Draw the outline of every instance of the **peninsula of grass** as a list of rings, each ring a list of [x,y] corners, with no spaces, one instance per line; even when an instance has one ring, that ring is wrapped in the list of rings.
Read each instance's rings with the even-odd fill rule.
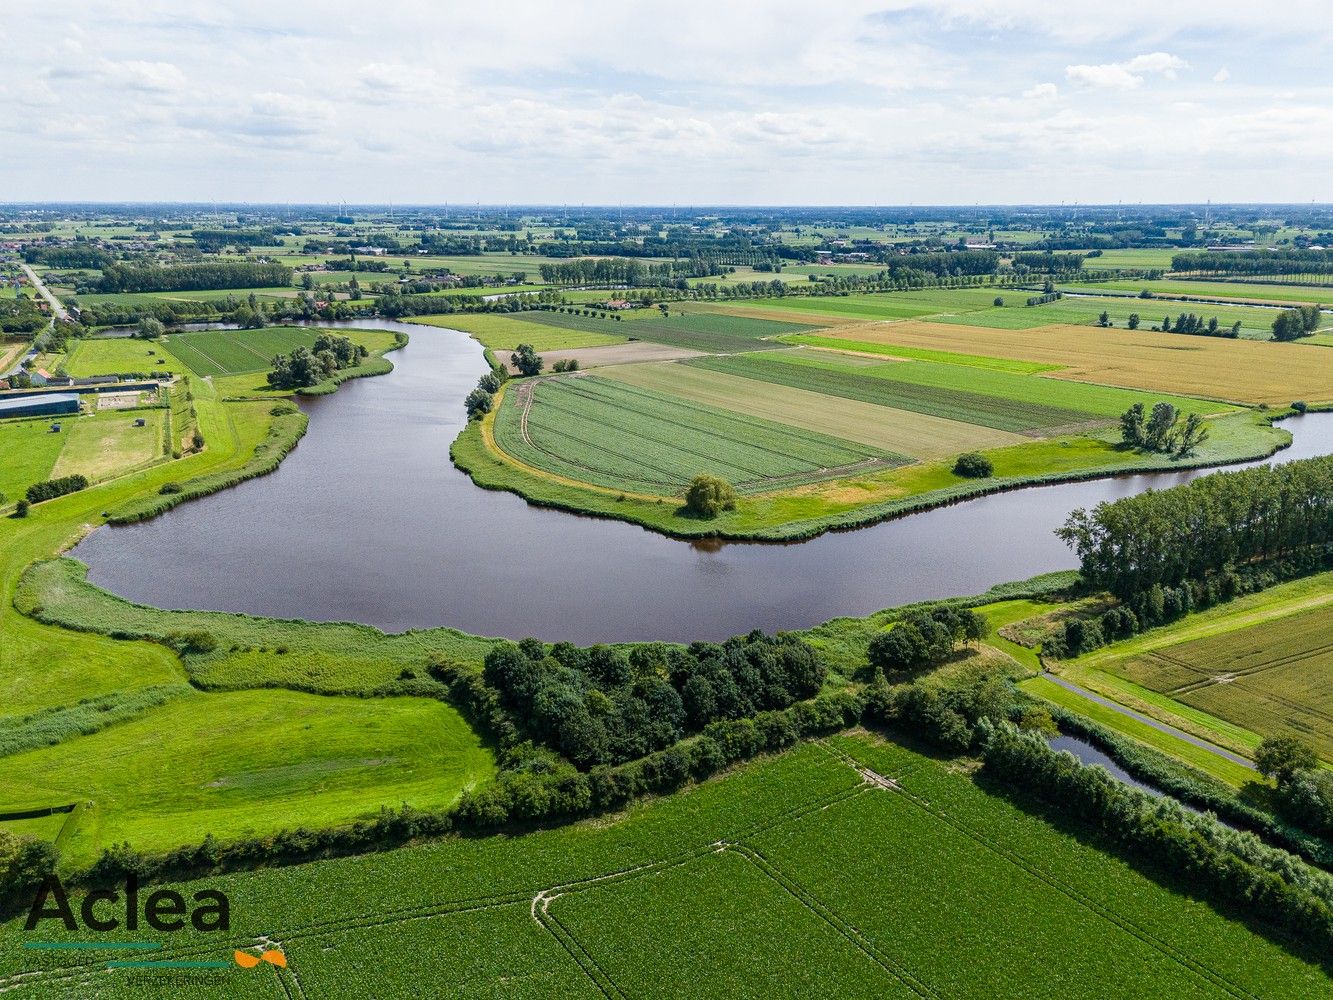
[[[660,494],[593,485],[539,467],[507,452],[497,441],[495,410],[478,421],[471,421],[451,446],[452,461],[483,488],[514,492],[536,505],[628,521],[673,537],[713,537],[740,540],[785,541],[813,538],[827,531],[857,527],[962,500],[1023,487],[1079,481],[1125,474],[1217,466],[1266,457],[1291,444],[1291,434],[1272,424],[1282,413],[1241,410],[1213,419],[1211,438],[1187,459],[1123,449],[1112,430],[1040,440],[982,451],[993,464],[994,476],[979,481],[955,474],[952,460],[920,462],[782,490],[737,496],[736,507],[711,519],[694,518],[683,506],[683,493]],[[504,394],[514,390],[512,382],[502,393],[496,409],[505,406]]]

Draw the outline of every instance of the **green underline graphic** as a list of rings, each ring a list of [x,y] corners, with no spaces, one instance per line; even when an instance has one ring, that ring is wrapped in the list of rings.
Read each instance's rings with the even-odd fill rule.
[[[114,960],[107,962],[107,968],[120,968],[124,969],[135,968],[152,968],[175,969],[187,968],[200,969],[210,968],[217,969],[233,967],[230,961],[167,960],[156,961],[144,960]]]
[[[26,949],[53,950],[85,950],[134,949],[157,949],[163,946],[157,942],[121,942],[111,943],[80,941],[32,941],[23,943]]]

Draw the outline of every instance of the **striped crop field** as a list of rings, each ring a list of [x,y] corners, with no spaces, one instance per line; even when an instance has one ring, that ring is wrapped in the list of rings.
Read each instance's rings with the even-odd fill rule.
[[[1015,432],[1028,432],[1091,421],[1095,417],[1088,412],[974,392],[959,387],[945,388],[918,384],[818,363],[788,363],[754,355],[697,358],[682,363],[687,365],[844,398]]]
[[[603,333],[612,333],[712,353],[774,349],[784,345],[764,339],[799,333],[813,328],[809,324],[771,320],[708,312],[676,312],[665,318],[659,316],[618,322],[600,318],[546,311],[532,311],[512,315],[528,323]]]
[[[1169,402],[1183,413],[1197,412],[1202,415],[1230,412],[1235,409],[1211,401],[1176,395],[1138,391],[974,366],[924,360],[902,361],[883,361],[867,366],[865,358],[819,350],[766,354],[765,359],[796,365],[830,368],[836,371],[849,369],[860,375],[954,392],[978,394],[996,399],[1018,401],[1083,414],[1082,420],[1116,419],[1133,403]]]
[[[919,459],[938,459],[964,451],[1033,443],[1030,438],[1013,432],[827,394],[682,364],[665,363],[615,366],[604,371],[605,376],[624,383],[802,429],[807,429]]]
[[[228,376],[266,371],[272,367],[271,360],[275,355],[288,353],[298,346],[312,347],[317,337],[325,332],[346,336],[373,349],[372,340],[382,350],[393,338],[377,331],[329,330],[301,327],[272,327],[252,330],[208,330],[169,335],[167,339],[168,349],[184,364],[201,376]]]
[[[1333,760],[1333,603],[1320,606],[1229,632],[1155,649],[1110,665],[1112,672],[1263,736],[1291,736],[1311,743],[1324,758]]]
[[[1333,384],[1326,365],[1311,363],[1308,349],[1295,344],[1262,342],[1067,325],[1021,330],[905,320],[897,323],[861,324],[847,329],[847,341],[958,353],[966,356],[1005,357],[1061,367],[1047,376],[1162,393],[1187,394],[1242,403],[1286,404],[1296,398],[1312,402],[1333,399]],[[842,331],[834,331],[834,339],[842,339]]]
[[[890,468],[907,462],[902,456],[832,436],[769,421],[593,376],[542,379],[510,388],[496,417],[495,434],[498,446],[516,459],[553,474],[609,488],[660,494],[678,494],[699,473],[723,476],[743,491],[756,491],[829,478],[856,468]]]

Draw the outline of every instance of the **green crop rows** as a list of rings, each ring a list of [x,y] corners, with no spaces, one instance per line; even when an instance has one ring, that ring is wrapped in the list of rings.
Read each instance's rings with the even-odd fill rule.
[[[734,356],[713,358],[697,358],[683,363],[725,373],[787,386],[1009,431],[1025,431],[1089,421],[1093,416],[1086,411],[1051,406],[974,392],[957,387],[945,389],[861,373],[865,369],[815,363],[787,363],[757,356]]]
[[[609,487],[651,492],[679,492],[696,474],[709,473],[725,477],[740,489],[763,489],[776,479],[808,481],[836,473],[836,469],[875,459],[888,466],[905,463],[901,457],[810,431],[689,402],[593,376],[541,381],[509,391],[495,423],[499,447],[515,457],[550,472]]]
[[[309,328],[274,327],[254,330],[209,330],[172,335],[168,339],[169,349],[190,369],[203,376],[224,376],[265,371],[272,367],[271,360],[275,355],[287,353],[299,346],[310,348],[322,331]]]
[[[967,774],[895,745],[849,736],[795,749],[669,798],[635,806],[612,822],[581,824],[514,837],[452,839],[378,854],[210,878],[194,886],[221,889],[231,899],[232,931],[226,938],[187,929],[172,934],[153,958],[226,959],[234,947],[278,943],[288,957],[286,970],[226,971],[228,996],[265,982],[267,995],[417,997],[426,982],[457,996],[578,997],[659,995],[733,998],[835,996],[955,998],[1105,996],[1108,982],[1122,998],[1268,997],[1285,1000],[1327,995],[1327,975],[1198,900],[1181,894],[978,786]],[[104,957],[80,951],[26,953],[20,917],[0,928],[0,963],[28,974],[0,980],[16,996],[138,995],[143,977],[102,971]],[[897,780],[900,792],[862,778],[860,768]]]

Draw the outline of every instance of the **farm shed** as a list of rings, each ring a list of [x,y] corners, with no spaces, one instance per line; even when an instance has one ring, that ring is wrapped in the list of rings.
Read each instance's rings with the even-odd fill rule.
[[[79,396],[74,393],[48,393],[43,395],[5,398],[0,400],[0,418],[40,416],[79,413]]]

